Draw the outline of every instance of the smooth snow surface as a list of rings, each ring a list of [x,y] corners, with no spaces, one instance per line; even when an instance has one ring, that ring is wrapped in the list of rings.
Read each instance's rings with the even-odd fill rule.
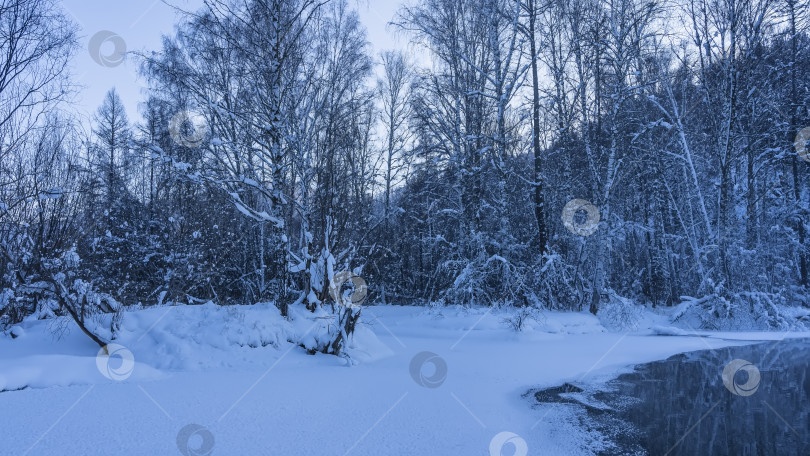
[[[676,353],[785,337],[783,333],[704,333],[704,338],[668,326],[662,317],[650,315],[631,333],[607,332],[596,318],[586,313],[545,312],[523,333],[510,332],[498,311],[453,307],[433,311],[412,307],[368,307],[363,310],[364,320],[349,348],[350,358],[309,354],[290,340],[304,341],[328,329],[328,322],[293,309],[293,321],[284,320],[271,304],[248,307],[178,306],[127,312],[117,343],[131,351],[135,365],[122,381],[107,377],[95,366],[98,347],[76,329],[63,324],[61,340],[53,337],[54,321],[26,321],[16,338],[0,334],[0,390],[1,455],[148,455],[195,454],[240,455],[492,455],[491,447],[504,443],[502,455],[522,452],[524,442],[528,455],[589,454],[599,448],[599,437],[574,428],[575,418],[568,409],[534,405],[532,400],[521,396],[531,388],[603,381],[634,364],[662,359]],[[190,449],[213,442],[212,453],[194,453],[177,445],[187,440]],[[425,352],[417,361],[428,359],[417,372],[410,369],[415,355]],[[122,361],[112,356],[110,369],[115,373]]]

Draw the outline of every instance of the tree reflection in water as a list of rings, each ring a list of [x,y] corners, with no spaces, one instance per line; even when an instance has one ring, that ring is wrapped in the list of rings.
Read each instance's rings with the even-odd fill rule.
[[[589,400],[609,405],[610,411],[582,405],[587,414],[582,425],[601,431],[615,446],[602,454],[703,455],[810,455],[810,339],[787,339],[780,342],[771,341],[759,344],[693,352],[672,356],[666,360],[637,366],[634,371],[610,382],[606,390],[589,394]],[[755,366],[761,377],[758,387],[748,396],[732,393],[724,384],[721,375],[725,367],[734,359],[746,360]],[[749,380],[744,368],[733,377],[737,385],[743,385]],[[549,390],[533,392],[537,401],[548,402]]]

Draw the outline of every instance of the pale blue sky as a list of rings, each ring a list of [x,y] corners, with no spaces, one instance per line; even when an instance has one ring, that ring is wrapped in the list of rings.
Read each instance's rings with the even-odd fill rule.
[[[75,80],[83,87],[77,97],[75,107],[88,119],[101,103],[104,95],[114,85],[121,96],[131,122],[141,120],[136,106],[145,98],[142,92],[145,82],[137,74],[137,66],[131,58],[114,67],[105,67],[96,63],[91,57],[88,48],[89,39],[99,31],[108,30],[123,38],[129,51],[157,50],[160,45],[161,34],[171,34],[178,17],[173,9],[160,0],[61,0],[64,9],[80,27],[80,48],[72,62]],[[394,47],[405,47],[408,40],[385,26],[391,20],[402,0],[350,0],[358,9],[362,20],[368,31],[370,41],[377,51]],[[202,0],[170,0],[171,4],[187,9],[193,9],[202,5]],[[102,49],[102,54],[109,55],[114,45],[107,43]]]

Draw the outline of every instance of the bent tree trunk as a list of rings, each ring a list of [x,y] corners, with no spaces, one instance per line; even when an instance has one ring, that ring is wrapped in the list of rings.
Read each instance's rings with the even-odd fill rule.
[[[46,280],[54,287],[54,294],[58,301],[61,308],[65,309],[80,329],[86,335],[109,354],[106,347],[108,343],[103,340],[89,329],[85,324],[83,315],[74,308],[66,297],[67,292],[62,285],[52,278]],[[86,297],[81,298],[86,300]]]

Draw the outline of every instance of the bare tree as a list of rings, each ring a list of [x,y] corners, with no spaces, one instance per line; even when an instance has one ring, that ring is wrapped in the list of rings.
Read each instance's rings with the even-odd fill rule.
[[[392,189],[401,178],[400,173],[405,165],[403,161],[403,154],[410,140],[410,133],[407,127],[411,114],[411,93],[410,84],[413,76],[410,63],[402,52],[392,51],[385,51],[381,56],[384,74],[384,78],[378,81],[378,89],[382,102],[382,114],[383,132],[385,140],[384,155],[384,215],[387,226],[391,208],[391,195]]]

